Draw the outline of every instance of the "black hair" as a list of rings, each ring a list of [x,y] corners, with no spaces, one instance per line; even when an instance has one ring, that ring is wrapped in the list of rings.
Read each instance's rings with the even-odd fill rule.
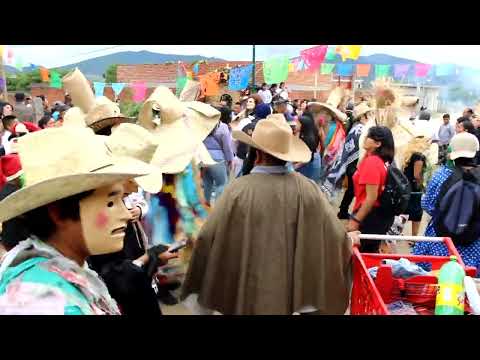
[[[475,133],[475,129],[473,123],[468,119],[465,120],[457,122],[462,125],[466,132],[471,133],[469,134],[473,134]]]
[[[228,107],[231,108],[232,106],[233,99],[232,99],[231,95],[227,94],[224,94],[220,97],[220,101],[224,101],[226,102]]]
[[[271,85],[270,88],[277,87],[279,86],[275,83]]]
[[[48,209],[48,205],[46,205],[30,211],[24,214],[25,223],[30,233],[45,241],[56,231],[56,226],[49,214]],[[80,219],[80,211],[79,202],[93,193],[94,189],[89,191],[78,194],[59,200],[53,203],[58,207],[58,214],[61,219],[65,220],[70,219],[75,221]]]
[[[476,167],[476,164],[475,157],[472,158],[460,157],[454,160],[453,161],[456,167]]]
[[[465,121],[469,121],[470,119],[467,117],[461,116],[463,117],[459,117],[457,120],[457,123],[460,123]]]
[[[281,82],[280,84],[280,88],[282,85],[285,85],[285,82]]]
[[[231,121],[231,111],[229,107],[225,106],[220,106],[222,107],[217,107],[217,110],[220,111],[221,115],[220,117],[220,121],[228,125]]]
[[[23,93],[17,93],[16,92],[15,97],[16,102],[20,102],[25,100],[25,94]]]
[[[263,82],[265,83],[262,83],[261,87],[267,86],[267,83]]]
[[[112,133],[112,129],[113,125],[109,126],[107,126],[97,131],[95,131],[95,135],[97,135],[110,136]],[[59,118],[60,120],[60,116],[59,114]]]
[[[45,129],[47,125],[51,118],[52,117],[48,115],[44,115],[39,121],[38,124],[40,128]]]
[[[382,126],[375,126],[370,128],[368,132],[367,137],[372,139],[378,142],[381,142],[381,146],[376,149],[374,153],[380,157],[385,162],[392,163],[394,159],[395,152],[395,148],[393,136],[391,131],[388,127]]]
[[[466,111],[471,114],[475,113],[474,112],[472,108],[466,108]]]
[[[310,113],[306,113],[299,118],[299,122],[301,123],[300,135],[300,139],[308,146],[312,153],[316,152],[320,141],[319,132],[318,128],[315,123],[313,118]]]
[[[12,115],[7,115],[9,116],[5,116],[2,118],[2,122],[3,126],[5,129],[12,124],[17,120],[16,116]]]
[[[446,118],[450,118],[450,116],[447,112],[446,114],[444,114],[442,118],[445,119]]]

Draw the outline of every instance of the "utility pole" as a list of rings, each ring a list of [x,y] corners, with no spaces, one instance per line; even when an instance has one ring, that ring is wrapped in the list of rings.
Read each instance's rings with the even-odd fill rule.
[[[253,62],[252,71],[252,91],[255,85],[255,78],[256,68],[255,51],[255,45],[252,45],[252,64]],[[253,91],[250,92],[253,93]]]

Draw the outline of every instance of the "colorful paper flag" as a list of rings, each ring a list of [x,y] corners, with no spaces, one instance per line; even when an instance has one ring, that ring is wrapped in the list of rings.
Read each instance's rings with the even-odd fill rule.
[[[10,64],[12,64],[14,55],[13,52],[13,50],[9,48],[7,52],[7,62]]]
[[[436,76],[447,76],[454,75],[456,69],[454,64],[440,64],[436,66]]]
[[[17,56],[15,64],[16,69],[17,69],[21,71],[22,71],[24,63],[23,65],[23,59],[19,56]]]
[[[378,78],[384,77],[388,77],[390,74],[391,65],[381,65],[377,64],[376,66],[375,64],[375,77]]]
[[[112,83],[112,89],[114,92],[116,97],[118,97],[124,88],[126,84],[124,83]]]
[[[248,87],[249,81],[252,75],[253,64],[251,64],[246,66],[238,68],[233,69],[230,71],[230,75],[228,85],[229,90],[236,91],[244,90]]]
[[[146,95],[147,89],[146,83],[144,82],[137,82],[132,84],[133,90],[134,91],[133,95],[133,99],[135,102],[139,102],[143,101]]]
[[[335,66],[335,64],[323,63],[321,65],[320,73],[323,75],[328,75],[332,73]]]
[[[278,83],[285,81],[288,77],[288,69],[289,59],[285,56],[281,56],[283,57],[278,57],[267,60],[264,62],[263,67],[264,81],[269,84]]]
[[[341,45],[336,48],[336,53],[340,54],[341,58],[342,56],[342,61],[349,59],[357,60],[360,54],[362,45]]]
[[[292,72],[296,71],[295,70],[295,65],[293,63],[289,63],[288,69],[289,73]]]
[[[351,76],[353,72],[353,64],[349,64],[339,63],[336,68],[336,74],[339,76]]]
[[[186,76],[176,77],[176,96],[179,96],[181,93],[186,84],[187,80],[187,78]]]
[[[93,82],[93,85],[96,98],[97,97],[103,96],[105,87],[105,83],[101,82]]]
[[[1,76],[0,79],[0,90],[1,92],[4,88],[5,86],[5,81]]]
[[[325,61],[335,61],[337,56],[336,51],[337,50],[333,47],[329,47],[326,54],[325,59]]]
[[[5,48],[4,45],[0,45],[0,58],[3,58],[4,48]]]
[[[199,65],[197,62],[193,67],[193,71],[195,75],[197,75],[199,71]]]
[[[49,70],[46,68],[42,67],[41,66],[39,70],[40,72],[40,76],[42,81],[44,82],[48,82],[49,80]]]
[[[370,64],[357,64],[356,67],[356,73],[357,77],[368,77],[370,72],[371,66]]]
[[[50,87],[61,89],[62,87],[62,83],[60,73],[54,70],[53,69],[50,73]]]
[[[220,90],[219,87],[220,73],[216,72],[211,72],[199,77],[200,82],[203,95],[206,96],[217,96]]]
[[[397,78],[401,78],[407,76],[408,73],[410,68],[410,64],[395,64],[394,67],[394,77]]]
[[[296,67],[296,71],[302,71],[304,70],[306,66],[304,60],[301,58],[300,58],[297,63]]]
[[[306,69],[311,72],[318,70],[322,62],[324,61],[328,47],[327,45],[321,45],[308,49],[302,50],[300,54],[306,66]]]
[[[428,64],[416,63],[415,66],[415,76],[418,77],[426,77],[432,66],[433,65]]]

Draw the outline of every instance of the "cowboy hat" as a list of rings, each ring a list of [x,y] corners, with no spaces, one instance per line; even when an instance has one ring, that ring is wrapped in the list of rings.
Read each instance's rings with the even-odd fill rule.
[[[162,148],[157,150],[152,160],[152,164],[159,167],[163,173],[168,173],[172,174],[182,172],[188,165],[200,147],[204,146],[202,142],[210,133],[217,124],[220,118],[220,112],[211,106],[200,102],[182,102],[166,87],[158,87],[143,104],[138,117],[140,125],[150,131]]]
[[[108,149],[103,138],[95,135],[89,129],[67,128],[61,128],[47,129],[29,134],[18,139],[19,154],[25,178],[25,187],[13,193],[0,202],[0,223],[40,207],[77,194],[143,175],[148,175],[151,171],[151,166],[135,159],[114,157]]]
[[[130,123],[135,123],[135,119],[127,117],[121,113],[118,104],[109,100],[106,96],[101,96],[96,98],[88,81],[78,68],[65,75],[62,80],[65,88],[71,95],[73,103],[85,114],[85,122],[87,126],[93,129],[96,133],[105,128],[127,122]]]
[[[251,137],[242,131],[232,131],[233,138],[271,155],[277,158],[285,161],[300,162],[306,163],[310,160],[312,155],[310,150],[306,144],[300,139],[293,135],[291,128],[286,121],[283,114],[274,114],[269,116],[265,119],[258,122],[253,132]]]
[[[365,102],[363,102],[361,103],[355,107],[354,106],[353,115],[355,119],[357,119],[363,115],[369,112],[374,111],[374,109],[368,106],[369,105]]]
[[[311,105],[325,108],[332,112],[334,116],[339,120],[343,122],[347,121],[347,115],[339,110],[338,107],[342,101],[344,97],[344,89],[340,88],[341,87],[336,87],[330,94],[326,102],[325,103],[319,102],[309,102],[307,106],[311,107]]]
[[[104,136],[105,142],[107,146],[114,156],[123,157],[131,157],[146,163],[150,163],[159,145],[148,131],[138,125],[125,123],[115,128],[110,136]],[[163,175],[159,168],[153,167],[152,172],[148,175],[135,178],[135,180],[142,189],[150,193],[157,193],[161,191]]]

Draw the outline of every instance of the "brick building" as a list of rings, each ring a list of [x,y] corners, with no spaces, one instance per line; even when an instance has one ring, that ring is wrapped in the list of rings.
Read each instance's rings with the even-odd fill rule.
[[[352,77],[346,77],[339,78],[333,75],[321,75],[318,71],[316,74],[305,71],[290,72],[286,81],[290,99],[317,99],[320,101],[325,101],[334,86],[339,85],[349,89],[352,89]],[[175,92],[177,69],[177,64],[143,64],[141,65],[118,65],[117,70],[117,82],[130,84],[139,81],[147,83],[147,98],[157,86],[166,86]],[[33,84],[30,92],[32,96],[45,95],[50,103],[64,100],[65,93],[63,89],[50,88],[48,83],[41,83],[39,84]],[[206,64],[200,64],[198,75],[202,75],[222,68],[249,65],[250,61],[232,61],[230,62],[213,62]],[[264,82],[262,62],[256,62],[255,81],[258,86]],[[122,101],[132,101],[133,90],[127,85],[119,96]],[[239,92],[235,91],[230,91],[225,84],[221,87],[219,95],[226,93],[231,94],[234,99],[239,98]],[[104,91],[104,95],[113,100],[114,98],[114,93],[111,87],[107,85]],[[185,64],[187,71],[193,72],[193,65]],[[215,101],[219,96],[208,99]]]

